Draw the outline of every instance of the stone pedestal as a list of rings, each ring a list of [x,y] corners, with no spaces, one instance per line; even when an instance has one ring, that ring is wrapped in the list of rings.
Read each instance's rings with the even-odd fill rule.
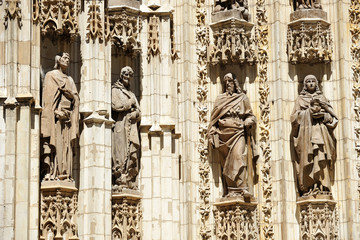
[[[237,10],[233,10],[229,11],[221,12],[213,14],[211,27],[213,31],[213,43],[210,47],[209,55],[210,62],[214,65],[218,64],[237,63],[243,63],[254,64],[256,61],[256,49],[254,28],[254,24],[242,19]]]
[[[332,54],[333,50],[332,43],[333,42],[330,27],[330,23],[326,21],[326,12],[318,9],[311,9],[307,10],[299,10],[292,13],[290,17],[292,21],[288,26],[288,43],[287,49],[289,62],[293,64],[302,63],[329,63],[332,59]]]
[[[142,223],[141,196],[139,192],[135,190],[124,189],[122,192],[117,192],[112,194],[112,238],[113,240],[142,239],[142,231],[141,233]]]
[[[51,181],[43,181],[41,184],[41,198],[40,231],[40,240],[46,240],[50,239],[59,240],[78,240],[78,232],[76,220],[77,207],[78,203],[77,194],[78,190],[75,186],[75,182]]]
[[[254,198],[245,198],[240,196],[238,197],[227,197],[219,199],[213,204],[214,206],[215,233],[216,239],[259,239],[259,227],[258,220],[257,203]]]
[[[298,199],[297,203],[300,213],[299,219],[300,229],[300,239],[305,240],[325,239],[328,240],[339,239],[339,234],[338,225],[339,219],[337,210],[336,203],[331,196],[327,195],[323,195],[319,194],[319,195],[307,197],[302,197]]]

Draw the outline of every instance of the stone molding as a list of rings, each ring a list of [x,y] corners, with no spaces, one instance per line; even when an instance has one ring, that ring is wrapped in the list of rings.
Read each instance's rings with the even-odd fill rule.
[[[81,6],[80,0],[33,0],[33,8],[32,19],[35,24],[40,24],[41,32],[42,36],[48,36],[54,40],[57,36],[69,36],[73,40],[79,35],[78,18],[80,12]]]
[[[141,193],[135,190],[125,189],[121,193],[112,193],[112,239],[136,239],[140,240],[142,237],[142,218]]]
[[[271,172],[271,163],[272,151],[270,145],[270,100],[269,102],[270,87],[268,81],[268,71],[269,55],[268,51],[269,47],[269,29],[265,4],[265,0],[257,0],[256,2],[257,40],[256,38],[258,49],[258,74],[260,103],[259,108],[260,108],[259,135],[259,144],[262,151],[263,164],[261,171],[260,181],[262,182],[262,196],[263,200],[261,209],[262,213],[261,226],[261,238],[272,240],[274,239],[274,229],[272,217],[272,211],[273,207],[272,200],[272,194],[273,188]]]
[[[353,109],[355,113],[355,125],[354,129],[355,137],[355,149],[357,153],[357,160],[359,160],[360,154],[360,2],[357,0],[351,0],[351,4],[349,8],[349,17],[350,29],[351,43],[350,52],[353,60],[351,68],[352,70],[352,80],[353,84],[352,89],[354,106]],[[356,167],[358,172],[358,186],[359,200],[360,198],[360,162],[358,162]],[[360,203],[358,208],[358,212],[360,216]]]
[[[338,226],[339,218],[336,203],[329,195],[317,195],[316,198],[307,197],[298,199],[297,204],[300,210],[300,239],[304,240],[327,239],[332,239],[334,240],[339,239],[339,231]]]
[[[77,196],[77,189],[74,182],[56,181],[43,181],[41,184],[41,200],[40,223],[40,240],[53,239],[68,239],[79,240],[76,219],[78,201]]]
[[[254,198],[248,199],[241,197],[226,197],[217,200],[214,204],[214,213],[215,225],[214,229],[215,235],[215,239],[259,239],[259,223],[257,207],[257,203]]]
[[[22,21],[22,16],[20,4],[22,2],[19,0],[5,0],[5,16],[4,21],[5,29],[7,29],[9,20],[17,20],[19,28],[20,28],[23,26]]]
[[[200,159],[199,164],[199,170],[200,180],[199,184],[200,204],[200,239],[206,240],[211,238],[211,230],[209,227],[210,205],[210,168],[208,160],[208,141],[206,137],[208,129],[208,121],[207,117],[208,111],[208,86],[209,82],[208,71],[208,58],[209,32],[208,25],[206,22],[207,15],[205,2],[201,0],[196,0],[196,15],[197,21],[196,30],[196,43],[197,65],[197,83],[198,81],[197,91],[198,107],[197,105],[199,127],[198,132],[199,130],[198,150]]]

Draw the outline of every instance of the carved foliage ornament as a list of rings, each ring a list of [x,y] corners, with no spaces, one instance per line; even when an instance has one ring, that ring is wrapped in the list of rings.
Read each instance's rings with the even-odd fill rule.
[[[235,20],[233,18],[229,27],[224,27],[223,25],[219,28],[214,28],[214,44],[212,50],[210,54],[210,60],[213,65],[215,65],[219,63],[223,64],[227,64],[228,62],[239,63],[245,63],[254,64],[256,61],[256,49],[254,33],[252,26],[235,24]]]
[[[208,76],[207,47],[209,43],[209,30],[205,21],[206,17],[206,6],[204,0],[197,0],[196,11],[197,24],[196,29],[196,53],[198,57],[197,62],[197,76],[198,86],[197,91],[199,122],[199,137],[198,150],[200,157],[199,169],[200,181],[199,189],[200,197],[200,215],[201,219],[200,230],[200,235],[201,239],[211,239],[211,230],[209,226],[210,205],[209,201],[210,191],[210,169],[208,161],[208,142],[206,136],[208,129],[208,119],[207,121],[208,107],[207,102],[209,77]]]
[[[353,85],[352,90],[354,103],[354,107],[355,117],[356,123],[354,129],[356,138],[355,139],[355,149],[357,153],[357,158],[360,158],[360,2],[357,0],[351,0],[351,4],[349,10],[349,16],[351,39],[351,55],[353,60],[352,69],[352,77]],[[360,163],[358,163],[357,166],[359,178],[360,180]],[[358,191],[360,197],[360,182],[359,180]],[[360,204],[359,206],[359,215],[360,213]]]
[[[122,200],[118,200],[113,202],[112,209],[112,239],[126,239],[141,240],[141,223],[142,215],[141,206],[139,202],[132,202],[125,199]]]
[[[271,156],[272,152],[270,146],[270,105],[269,100],[270,88],[268,82],[268,66],[269,58],[267,50],[269,46],[268,38],[269,40],[268,22],[265,7],[265,0],[257,0],[256,3],[257,35],[258,53],[258,74],[260,102],[260,121],[259,125],[260,129],[260,138],[259,140],[263,155],[263,164],[261,172],[263,196],[264,202],[262,206],[262,213],[263,219],[261,220],[263,223],[261,227],[262,233],[264,239],[274,239],[274,227],[272,221],[272,188],[273,190],[272,181],[272,176],[270,175],[271,167]]]
[[[20,5],[21,0],[6,0],[5,3],[6,3],[5,8],[5,15],[4,24],[6,29],[8,26],[8,21],[17,19],[19,27],[21,28],[23,24],[22,23],[22,17]]]
[[[101,18],[101,14],[100,5],[96,3],[98,2],[96,0],[92,0],[88,7],[88,12],[87,29],[86,27],[87,32],[86,36],[87,40],[93,39],[91,40],[95,41],[98,37],[99,42],[102,42],[104,39],[104,35],[103,24]]]
[[[330,28],[330,24],[323,21],[317,21],[319,22],[311,23],[302,22],[299,24],[290,24],[288,30],[288,44],[287,48],[289,60],[292,64],[301,63],[316,63],[320,62],[327,63],[331,61],[332,57],[332,37]]]
[[[36,23],[40,23],[41,28],[41,32],[43,36],[47,35],[51,36],[58,35],[67,35],[73,38],[77,36],[79,30],[78,27],[78,16],[80,12],[81,5],[80,0],[33,0],[33,21]]]
[[[56,193],[41,193],[41,204],[40,227],[40,240],[55,239],[79,239],[77,235],[77,225],[75,219],[75,215],[77,211],[77,193],[75,192],[72,193],[64,192],[58,189]]]
[[[216,239],[222,240],[223,239],[259,239],[259,235],[258,230],[259,229],[258,222],[257,206],[244,208],[238,205],[239,206],[233,206],[217,207],[214,211],[215,229],[215,233]]]
[[[107,17],[105,25],[105,34],[107,40],[112,40],[112,44],[118,49],[126,53],[139,53],[141,49],[140,42],[138,38],[139,37],[139,33],[142,28],[140,18],[139,16],[132,15],[123,8],[120,14],[116,13],[111,14]]]

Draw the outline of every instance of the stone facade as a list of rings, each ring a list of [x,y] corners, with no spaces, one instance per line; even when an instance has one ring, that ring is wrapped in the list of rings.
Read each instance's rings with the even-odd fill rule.
[[[0,239],[163,239],[360,239],[360,106],[360,68],[359,64],[360,0],[328,1],[308,0],[294,1],[272,0],[196,0],[192,1],[148,0],[88,0],[0,0],[0,217]],[[254,162],[251,188],[248,194],[226,194],[220,153],[209,145],[208,132],[216,97],[225,92],[223,78],[228,73],[232,73],[236,78],[240,88],[245,92],[255,119],[254,144],[245,143],[258,151],[258,159]],[[295,160],[291,148],[294,134],[292,110],[304,86],[304,77],[314,75],[318,82],[319,91],[326,96],[339,124],[332,131],[336,156],[318,155],[329,162],[330,188],[318,189],[310,183],[311,193],[300,189]],[[72,173],[47,175],[44,162],[53,167],[51,173],[56,173],[57,166],[46,160],[44,154],[43,130],[49,127],[41,121],[45,110],[44,79],[53,68],[55,56],[63,52],[69,53],[70,63],[63,76],[71,78],[79,96],[77,137],[71,143],[71,157],[67,159]],[[128,160],[114,169],[113,152],[115,145],[123,140],[112,141],[116,125],[121,119],[115,118],[112,93],[124,66],[133,68],[133,79],[125,92],[138,102],[138,117],[131,124],[139,140],[126,141],[127,156],[137,163],[138,171],[132,172],[131,166],[121,173]],[[119,183],[120,187],[113,183],[115,171],[125,176]],[[71,97],[65,110],[74,111],[74,102]],[[132,102],[124,111],[134,112]],[[132,174],[130,187],[126,184],[128,174]],[[319,160],[309,157],[310,165]],[[136,144],[136,151],[131,152],[131,144]],[[54,157],[60,153],[51,148]],[[243,115],[239,113],[234,119],[241,119]],[[64,88],[59,96],[66,95]]]

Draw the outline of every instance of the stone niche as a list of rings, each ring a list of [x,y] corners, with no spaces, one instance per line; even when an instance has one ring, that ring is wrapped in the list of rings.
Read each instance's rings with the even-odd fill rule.
[[[209,57],[210,63],[213,65],[221,64],[222,65],[234,63],[244,64],[245,63],[252,64],[256,63],[256,54],[255,33],[254,24],[245,20],[241,11],[236,9],[229,10],[212,13],[212,22],[211,27],[213,31],[213,42],[210,46]]]
[[[226,197],[218,199],[214,204],[215,235],[217,239],[259,239],[259,223],[258,218],[257,203],[255,198],[251,197],[235,196],[230,197]]]
[[[332,36],[329,22],[327,20],[326,12],[320,9],[301,9],[293,12],[290,16],[291,21],[288,26],[287,45],[288,61],[293,64],[304,63],[312,64],[315,63],[327,63],[331,62],[333,49],[332,48]]]
[[[339,218],[336,203],[333,199],[331,195],[325,194],[319,194],[314,196],[300,197],[297,202],[299,213],[300,235],[300,239],[305,240],[328,239],[339,239],[339,233],[338,224]]]

